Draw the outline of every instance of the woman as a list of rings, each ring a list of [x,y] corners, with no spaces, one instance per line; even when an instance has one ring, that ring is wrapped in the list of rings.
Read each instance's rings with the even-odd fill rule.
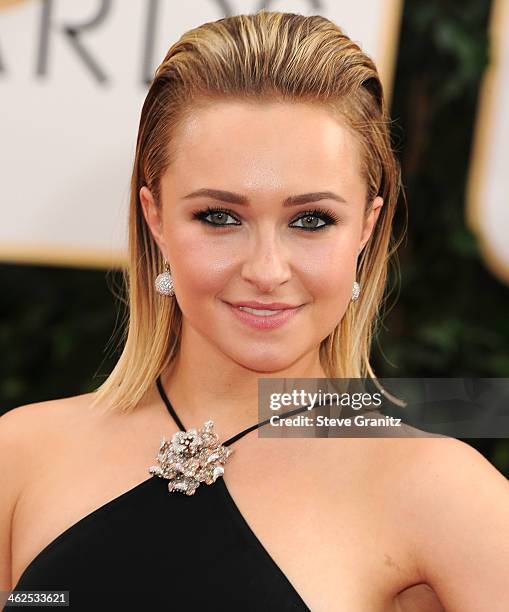
[[[2,417],[2,590],[68,590],[73,609],[158,609],[164,605],[229,610],[453,611],[508,610],[509,490],[506,479],[470,446],[450,438],[342,438],[338,440],[258,437],[258,378],[375,377],[369,363],[370,342],[384,291],[391,244],[391,227],[400,185],[398,164],[390,145],[389,119],[376,66],[337,26],[325,18],[262,11],[256,14],[230,17],[190,30],[171,48],[157,70],[142,110],[131,188],[128,284],[130,314],[125,348],[112,374],[96,393],[20,407]],[[201,427],[203,457],[197,458],[197,432],[176,432]],[[214,431],[222,444],[214,447]]]

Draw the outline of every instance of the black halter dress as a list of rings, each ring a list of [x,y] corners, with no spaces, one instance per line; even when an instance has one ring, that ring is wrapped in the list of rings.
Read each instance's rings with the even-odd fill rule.
[[[177,492],[169,493],[167,480],[155,475],[93,511],[67,529],[45,547],[29,564],[12,591],[69,591],[69,609],[84,611],[165,610],[259,612],[309,611],[308,607],[285,575],[253,532],[236,505],[221,476],[212,485],[201,484],[191,496]],[[164,403],[180,430],[186,430],[176,413],[158,378],[157,387]],[[237,434],[221,445],[228,446],[261,425],[264,421]],[[34,605],[21,607],[34,610]],[[5,610],[15,609],[6,605]]]

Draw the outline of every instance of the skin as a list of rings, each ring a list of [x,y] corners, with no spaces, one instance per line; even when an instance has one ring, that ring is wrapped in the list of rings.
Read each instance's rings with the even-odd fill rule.
[[[140,191],[140,198],[147,224],[171,268],[176,296],[183,313],[182,353],[171,374],[172,396],[186,406],[188,422],[207,418],[203,406],[216,415],[216,423],[234,432],[256,421],[259,377],[326,377],[318,358],[319,344],[338,324],[349,306],[358,257],[372,233],[383,204],[382,197],[376,197],[369,215],[365,216],[366,186],[360,174],[360,153],[355,137],[323,108],[302,104],[249,104],[242,102],[226,102],[196,111],[182,126],[177,137],[177,158],[162,177],[160,207],[146,185]],[[254,330],[237,320],[224,303],[248,300],[277,301],[304,306],[296,317],[281,327],[270,331]],[[303,226],[302,213],[317,207],[334,211],[340,222],[312,232],[294,226]],[[231,204],[207,197],[184,199],[187,194],[202,188],[226,190],[247,196],[250,205]],[[327,190],[340,195],[346,202],[329,199],[283,208],[283,201],[287,196]],[[215,228],[192,217],[194,211],[217,205],[230,209],[232,217],[206,217],[214,223],[241,224]],[[314,216],[311,225],[323,225],[323,218]]]
[[[352,135],[317,107],[226,104],[195,114],[179,134],[179,155],[162,179],[162,201],[160,209],[145,186],[140,193],[144,214],[165,258],[170,262],[183,318],[182,351],[162,380],[180,417],[188,428],[212,416],[223,440],[257,421],[257,377],[324,377],[318,358],[318,346],[348,309],[357,258],[372,232],[383,201],[376,197],[372,213],[363,221],[364,186],[360,177],[356,144]],[[341,445],[319,439],[259,439],[254,431],[239,439],[224,479],[248,524],[312,609],[391,612],[507,611],[509,559],[509,489],[506,479],[473,448],[455,439],[341,438]],[[170,436],[176,429],[153,388],[130,416],[90,411],[91,394],[28,405],[10,411],[0,419],[0,485],[4,500],[0,507],[0,590],[9,590],[33,558],[68,527],[146,479],[162,431]],[[281,301],[306,304],[295,320],[267,334],[241,325],[223,303],[222,299]],[[316,234],[290,227],[308,206],[285,209],[280,204],[289,195],[327,189],[342,195],[348,203],[319,202],[337,213],[342,222]],[[191,212],[217,202],[182,200],[187,193],[203,187],[231,190],[249,196],[251,206],[225,205],[242,224],[217,230],[194,219]]]
[[[196,111],[178,133],[178,156],[162,177],[160,206],[145,185],[139,194],[146,221],[173,274],[176,297],[183,313],[182,351],[162,378],[175,406],[179,406],[187,428],[212,417],[224,440],[257,421],[258,377],[302,378],[325,377],[318,355],[319,345],[343,317],[349,306],[358,257],[372,234],[384,200],[375,197],[370,214],[364,218],[366,187],[360,173],[360,155],[355,136],[323,109],[302,104],[249,105],[241,102],[227,102]],[[341,609],[384,609],[402,612],[505,610],[509,595],[506,576],[509,569],[509,488],[506,480],[477,450],[455,439],[341,439],[341,445],[324,445],[317,438],[288,447],[283,440],[260,440],[252,432],[241,440],[243,450],[229,466],[228,484],[249,522],[317,610],[336,602]],[[239,323],[222,301],[258,300],[306,304],[296,318],[268,334]],[[330,200],[318,202],[338,214],[339,223],[313,233],[291,227],[302,212],[314,204],[283,209],[282,202],[287,196],[328,189],[344,197],[346,204]],[[242,193],[251,201],[248,207],[203,198],[188,200],[183,196],[203,187]],[[241,224],[217,229],[194,219],[192,213],[209,205],[226,206],[235,218],[209,221]],[[284,524],[290,513],[295,524],[306,525],[302,541],[270,529],[270,524]],[[303,474],[329,474],[322,466],[329,465],[335,472],[310,496]],[[334,589],[338,568],[354,567],[351,586],[344,573],[341,590]],[[370,587],[356,592],[361,568],[371,577]],[[310,553],[315,563],[303,561],[300,552],[321,541]],[[378,591],[380,600],[360,604],[365,593]],[[316,522],[305,522],[319,513],[325,531],[316,534]],[[353,533],[367,537],[350,548],[345,543]],[[313,573],[314,566],[332,571],[328,580]],[[336,524],[347,524],[349,529],[330,540]],[[383,556],[386,564],[367,567]],[[277,500],[271,500],[271,491],[280,491]],[[378,524],[376,534],[369,531]]]

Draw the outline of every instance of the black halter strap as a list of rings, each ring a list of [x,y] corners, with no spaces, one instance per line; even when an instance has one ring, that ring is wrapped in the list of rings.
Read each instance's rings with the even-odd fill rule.
[[[160,395],[170,414],[181,431],[185,431],[186,429],[182,422],[176,413],[162,385],[160,377],[159,375],[156,380],[156,384]],[[221,443],[224,446],[228,446],[250,432],[264,425],[270,421],[270,417],[263,421],[255,424],[238,433],[226,441]],[[282,418],[308,410],[308,406],[295,409],[280,415],[280,418]]]

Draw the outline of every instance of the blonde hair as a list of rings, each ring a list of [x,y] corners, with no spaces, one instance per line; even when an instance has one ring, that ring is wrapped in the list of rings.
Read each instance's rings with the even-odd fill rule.
[[[399,164],[391,146],[388,116],[381,82],[374,62],[335,24],[324,17],[261,10],[255,14],[231,16],[204,24],[187,32],[170,48],[155,74],[142,109],[131,181],[129,222],[129,258],[124,277],[127,295],[128,314],[123,333],[123,352],[110,375],[95,392],[94,403],[105,402],[109,409],[129,412],[134,409],[158,376],[179,352],[182,315],[176,299],[161,296],[154,290],[154,278],[164,269],[162,256],[142,213],[138,193],[145,184],[160,204],[160,179],[177,152],[174,143],[176,131],[183,120],[199,106],[220,100],[307,102],[329,108],[357,136],[362,152],[362,174],[367,186],[366,216],[374,198],[379,194],[385,201],[372,235],[359,257],[356,279],[361,285],[361,295],[354,305],[350,304],[343,318],[330,335],[321,342],[319,352],[322,365],[329,378],[376,378],[369,362],[370,347],[380,319],[389,265],[399,243],[393,241],[392,222],[401,185]]]

